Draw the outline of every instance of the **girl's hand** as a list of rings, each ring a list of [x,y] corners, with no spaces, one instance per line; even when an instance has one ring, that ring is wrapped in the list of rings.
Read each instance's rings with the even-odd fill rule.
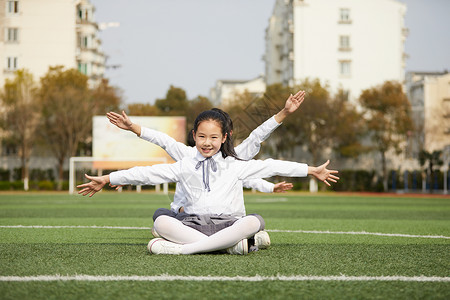
[[[326,185],[331,186],[329,182],[327,181],[330,181],[336,183],[338,179],[340,178],[332,174],[336,174],[339,172],[336,170],[329,170],[326,168],[330,162],[328,159],[327,162],[326,162],[320,166],[316,167],[308,167],[308,174],[311,175],[315,176],[318,180],[323,181]]]
[[[133,124],[124,111],[122,111],[122,114],[114,113],[116,112],[111,112],[107,113],[107,116],[110,122],[120,128],[126,130],[132,130],[132,126]]]
[[[89,197],[91,197],[96,193],[101,190],[104,186],[106,184],[109,182],[109,175],[101,176],[102,177],[94,176],[90,176],[86,174],[85,173],[85,177],[90,180],[92,180],[88,183],[82,184],[77,186],[77,188],[81,188],[81,189],[78,193],[78,194],[82,194],[84,196],[89,195]]]
[[[274,185],[274,189],[273,192],[276,193],[283,193],[293,188],[293,184],[291,183],[287,183],[284,181],[279,183],[278,183]]]
[[[113,185],[109,184],[110,187],[115,188],[115,190],[119,191],[123,186],[124,185]]]
[[[293,95],[291,94],[289,98],[287,100],[285,104],[284,111],[285,109],[286,113],[290,114],[296,111],[304,100],[305,92],[306,91],[300,91]]]
[[[293,95],[291,94],[287,100],[283,109],[275,115],[275,120],[279,123],[283,122],[286,117],[296,111],[304,100],[305,95],[305,91],[300,91]]]

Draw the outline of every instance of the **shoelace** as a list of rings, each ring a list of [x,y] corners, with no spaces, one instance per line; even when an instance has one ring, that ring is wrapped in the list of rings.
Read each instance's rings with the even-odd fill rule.
[[[209,180],[209,169],[211,168],[212,171],[215,172],[217,171],[217,165],[213,158],[211,157],[209,157],[204,160],[198,162],[195,168],[197,171],[202,165],[203,182],[205,186],[205,189],[209,190],[207,191],[209,192],[210,191]],[[205,164],[205,160],[206,162],[206,167]]]

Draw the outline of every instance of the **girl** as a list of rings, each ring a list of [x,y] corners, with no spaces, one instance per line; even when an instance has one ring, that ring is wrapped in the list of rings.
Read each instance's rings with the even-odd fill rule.
[[[158,145],[162,148],[176,161],[180,160],[184,157],[195,157],[197,151],[193,138],[192,131],[188,136],[189,146],[179,142],[166,134],[146,127],[142,127],[138,124],[132,122],[123,110],[121,114],[110,112],[106,114],[111,123],[119,128],[133,132],[142,139]],[[244,160],[250,160],[259,152],[261,143],[266,140],[273,131],[279,127],[286,117],[290,115],[296,111],[304,100],[305,92],[300,90],[295,94],[288,97],[283,108],[276,114],[255,129],[251,133],[241,144],[234,148],[237,155]],[[265,193],[279,192],[283,192],[294,187],[291,183],[282,182],[274,184],[259,178],[240,181],[234,186],[234,191],[235,203],[240,203],[240,209],[234,213],[242,217],[246,215],[243,192],[243,186],[247,188],[252,188]],[[156,211],[153,216],[153,222],[158,217],[163,214],[176,217],[183,219],[185,216],[179,213],[184,212],[184,207],[185,197],[181,189],[176,185],[173,201],[170,205],[171,209],[161,208]],[[261,231],[247,241],[252,250],[266,249],[270,244],[270,235],[265,231]],[[212,108],[224,116],[227,122],[227,139],[231,139],[233,131],[233,122],[229,115],[225,112],[217,108]],[[153,226],[152,233],[154,237],[160,237]]]
[[[296,111],[304,100],[305,95],[305,91],[299,91],[294,95],[290,95],[286,101],[284,107],[276,114],[259,126],[239,145],[234,149],[240,159],[251,160],[260,151],[260,144],[268,138],[271,133],[281,125],[285,118]],[[184,157],[195,157],[197,151],[195,147],[191,147],[177,141],[166,134],[149,128],[142,127],[138,124],[132,122],[124,112],[121,114],[110,112],[106,114],[111,123],[122,129],[131,131],[141,138],[162,147],[176,161],[180,160]],[[252,179],[240,182],[235,186],[236,192],[234,193],[239,203],[243,203],[242,183],[246,188],[254,188],[262,192],[282,192],[292,188],[292,184],[283,182],[275,184],[259,179]],[[180,189],[176,188],[173,201],[170,205],[173,212],[177,213],[181,212],[185,198]],[[216,110],[224,115],[227,121],[228,132],[227,133],[227,139],[230,139],[233,131],[233,123],[229,115],[225,112],[219,109],[214,108],[211,110]],[[244,205],[242,205],[240,211],[242,217],[246,214]]]
[[[127,170],[119,171],[100,177],[86,176],[91,182],[79,186],[79,194],[92,196],[99,191],[108,183],[114,185],[133,184],[137,185],[152,184],[158,184],[166,182],[176,182],[180,184],[186,197],[185,212],[190,215],[182,219],[164,215],[157,217],[154,223],[155,229],[162,238],[152,239],[148,245],[149,251],[154,254],[195,254],[227,249],[228,253],[239,254],[248,254],[247,238],[264,229],[264,221],[260,215],[249,215],[242,217],[237,217],[238,208],[236,203],[232,203],[234,186],[240,180],[255,178],[263,178],[277,175],[295,177],[304,177],[310,174],[329,185],[328,181],[335,182],[340,178],[334,175],[337,171],[327,169],[328,162],[318,167],[311,167],[305,164],[268,159],[263,161],[258,160],[244,161],[237,158],[231,140],[227,138],[227,126],[226,119],[217,111],[210,110],[201,113],[194,122],[193,134],[196,145],[197,152],[195,157],[186,157],[173,164],[161,164],[148,167],[137,167]],[[198,227],[199,223],[206,226]],[[201,228],[202,232],[194,228]]]

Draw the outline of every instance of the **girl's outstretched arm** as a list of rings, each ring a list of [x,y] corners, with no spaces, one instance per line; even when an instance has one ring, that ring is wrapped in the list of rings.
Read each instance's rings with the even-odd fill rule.
[[[330,183],[327,181],[330,181],[336,183],[339,178],[333,174],[337,174],[339,172],[336,170],[329,170],[326,168],[330,162],[328,159],[327,162],[317,167],[314,167],[308,166],[308,175],[312,175],[316,177],[318,180],[322,181],[330,187]]]
[[[309,175],[314,176],[321,181],[330,186],[330,182],[336,183],[339,178],[335,174],[339,172],[335,170],[329,170],[325,167],[331,162],[328,161],[321,166],[315,167],[308,166],[307,164],[280,160],[267,159],[265,160],[261,160],[239,161],[235,160],[232,162],[241,165],[236,167],[238,179],[242,180],[256,178],[266,178],[278,175],[278,176],[297,177],[305,177]]]
[[[105,185],[110,182],[109,175],[99,176],[90,176],[86,174],[85,173],[85,177],[91,181],[87,183],[83,184],[77,186],[77,188],[81,188],[81,189],[78,193],[78,194],[82,194],[84,196],[89,195],[89,197],[91,197],[96,193],[101,190],[104,186]]]
[[[247,179],[242,181],[244,187],[249,188],[255,189],[261,192],[266,193],[283,193],[293,188],[293,187],[292,183],[286,183],[285,181],[278,183],[275,184],[267,181],[263,179]]]

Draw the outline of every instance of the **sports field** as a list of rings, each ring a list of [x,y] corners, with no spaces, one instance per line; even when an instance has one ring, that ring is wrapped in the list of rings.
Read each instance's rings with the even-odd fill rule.
[[[150,255],[145,247],[151,238],[152,214],[156,208],[169,206],[170,197],[153,193],[103,192],[91,198],[61,194],[24,193],[20,194],[0,193],[0,299],[426,299],[450,299],[450,197],[429,197],[362,195],[292,193],[280,194],[245,194],[247,213],[259,213],[264,217],[272,242],[272,247],[244,256],[209,254],[184,256]]]

